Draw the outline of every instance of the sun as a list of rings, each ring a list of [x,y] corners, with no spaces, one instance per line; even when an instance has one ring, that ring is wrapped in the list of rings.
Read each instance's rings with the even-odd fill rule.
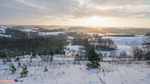
[[[87,19],[84,19],[82,25],[83,26],[107,26],[107,19],[105,18],[100,18],[96,16],[94,16]]]

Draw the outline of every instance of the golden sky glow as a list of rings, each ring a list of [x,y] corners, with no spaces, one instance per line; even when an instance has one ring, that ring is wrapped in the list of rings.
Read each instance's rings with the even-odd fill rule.
[[[107,23],[109,23],[109,20],[106,18],[100,18],[96,16],[94,16],[87,19],[84,19],[81,23],[82,26],[108,26],[111,25]]]
[[[6,24],[13,25],[13,24],[18,25],[65,25],[69,26],[73,25],[80,26],[111,26],[116,27],[114,26],[121,27],[125,27],[123,26],[131,27],[150,28],[150,0],[0,0],[0,25]]]

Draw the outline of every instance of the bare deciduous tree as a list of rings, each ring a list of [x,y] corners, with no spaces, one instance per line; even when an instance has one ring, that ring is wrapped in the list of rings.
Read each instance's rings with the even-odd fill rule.
[[[119,55],[120,59],[121,58],[127,57],[127,55],[126,51],[121,51]]]
[[[143,51],[142,47],[139,46],[139,42],[137,41],[132,41],[130,44],[130,45],[132,49],[132,53],[135,59],[138,58],[139,61],[143,56],[144,54],[143,55]]]

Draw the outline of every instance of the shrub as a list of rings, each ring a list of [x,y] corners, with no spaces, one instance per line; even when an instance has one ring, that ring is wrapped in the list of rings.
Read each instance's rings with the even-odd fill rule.
[[[143,49],[138,46],[139,44],[139,42],[138,41],[134,41],[130,43],[130,45],[132,49],[132,53],[135,59],[139,58],[138,59],[138,60],[142,60],[140,59],[144,56],[144,52]]]
[[[53,56],[51,56],[50,59],[50,61],[53,61]]]
[[[16,57],[15,61],[20,61],[20,58],[18,57]]]
[[[6,58],[6,62],[11,62],[11,59],[10,58]]]
[[[145,55],[144,56],[145,60],[150,60],[150,52],[149,52]]]
[[[32,58],[36,58],[36,53],[34,52],[32,52]]]
[[[18,65],[18,67],[21,67],[21,64],[19,60]]]
[[[6,51],[0,51],[0,58],[6,58],[7,56],[5,52]]]
[[[3,64],[6,64],[6,60],[4,58],[3,60]]]
[[[44,72],[47,72],[48,71],[47,66],[46,67],[45,65]]]
[[[121,51],[119,55],[120,58],[125,57],[127,57],[127,55],[126,51]]]

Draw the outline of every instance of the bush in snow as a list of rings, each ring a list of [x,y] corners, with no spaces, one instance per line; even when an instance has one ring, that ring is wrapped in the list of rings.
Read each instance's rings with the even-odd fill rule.
[[[115,58],[113,57],[117,57],[117,55],[116,51],[111,51],[109,56]]]
[[[127,55],[126,51],[121,51],[119,55],[120,58],[125,57],[127,57]]]
[[[34,52],[32,52],[32,54],[31,58],[36,58],[36,53]]]
[[[144,56],[145,60],[150,60],[150,52],[149,52],[145,55]]]
[[[88,58],[89,63],[87,64],[88,68],[97,68],[101,65],[99,63],[100,59],[98,54],[96,54],[95,49],[92,49],[92,50],[89,55]]]
[[[21,58],[17,57],[16,56],[15,61],[20,61],[20,59]]]
[[[6,58],[7,56],[5,52],[6,51],[0,51],[0,58]]]
[[[53,56],[50,57],[50,62],[54,61],[53,60]]]
[[[44,72],[47,72],[48,71],[47,66],[46,67],[45,65]]]
[[[6,64],[6,60],[4,58],[3,60],[3,64]]]
[[[75,59],[73,60],[78,61],[78,64],[80,62],[80,58],[79,54],[76,54]]]
[[[53,58],[53,54],[54,54],[53,50],[48,50],[44,49],[39,52],[38,53],[39,57],[40,55],[41,61],[48,62],[48,61],[52,62]]]
[[[18,67],[21,67],[21,64],[19,60],[18,65]]]
[[[132,41],[130,44],[132,51],[132,53],[135,59],[139,58],[137,59],[139,60],[143,57],[144,53],[143,49],[138,46],[139,44],[139,42],[137,41]]]
[[[21,75],[21,77],[26,77],[28,74],[27,65],[23,65],[22,68],[22,72],[20,73]]]
[[[10,58],[6,58],[6,62],[11,62],[11,59]]]
[[[9,69],[11,72],[11,74],[14,74],[17,69],[13,64],[12,62],[10,65],[10,69]]]

